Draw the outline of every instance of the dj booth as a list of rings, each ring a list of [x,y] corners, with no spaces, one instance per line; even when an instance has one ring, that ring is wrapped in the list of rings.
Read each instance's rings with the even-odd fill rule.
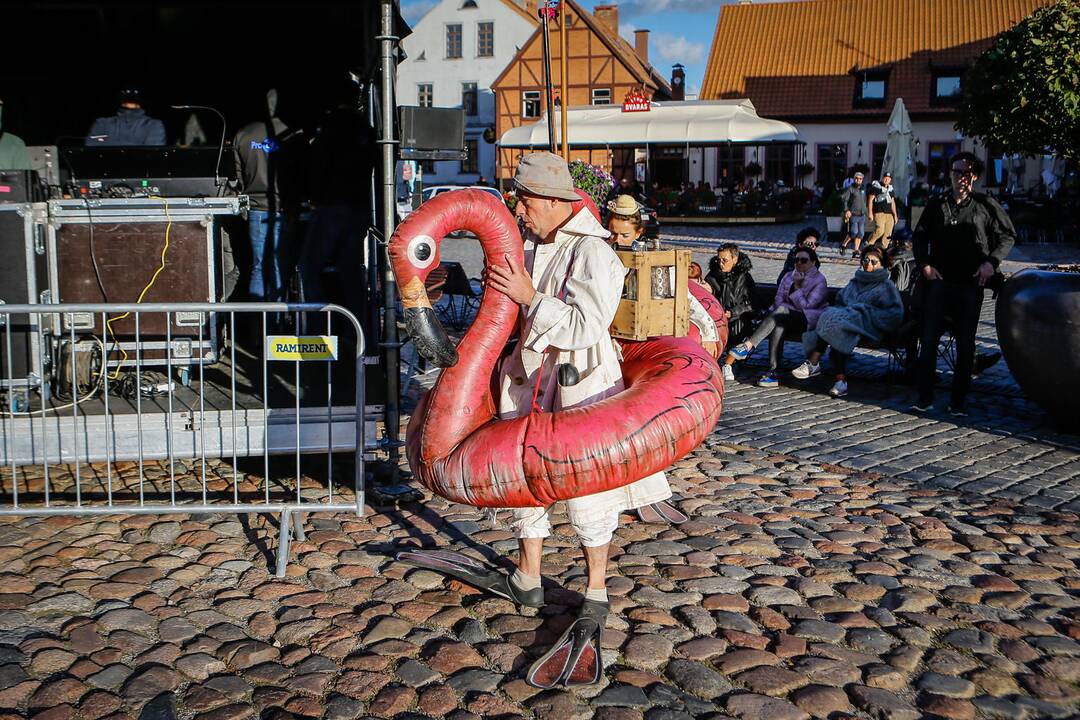
[[[76,149],[53,155],[60,158],[60,185],[43,183],[34,171],[0,171],[0,233],[0,304],[101,303],[172,302],[215,302],[221,300],[224,223],[247,210],[246,196],[223,196],[224,184],[214,178],[217,150],[161,148]],[[47,316],[46,327],[39,327],[37,318],[13,316],[9,328],[0,327],[0,392],[9,407],[19,407],[33,388],[48,394],[50,376],[67,381],[72,363],[81,375],[103,340],[116,349],[104,360],[109,368],[134,366],[137,355],[142,366],[210,364],[217,361],[220,344],[214,313],[171,313],[168,325],[162,314],[146,313],[137,329],[135,315],[115,318],[106,330],[100,313]]]

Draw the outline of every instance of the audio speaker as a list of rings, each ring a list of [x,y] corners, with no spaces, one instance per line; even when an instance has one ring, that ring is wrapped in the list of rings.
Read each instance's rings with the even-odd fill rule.
[[[459,108],[437,108],[402,106],[400,110],[400,127],[402,156],[407,157],[409,151],[446,151],[461,154],[464,150],[464,110]]]

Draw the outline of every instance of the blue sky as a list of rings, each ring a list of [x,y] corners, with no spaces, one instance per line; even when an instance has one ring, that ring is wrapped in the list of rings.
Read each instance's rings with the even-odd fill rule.
[[[686,67],[687,92],[696,94],[702,83],[720,6],[732,0],[618,0],[621,34],[633,44],[633,30],[641,28],[650,30],[650,61],[666,77],[670,77],[671,65],[678,61]],[[428,10],[436,4],[434,0],[401,0],[402,12],[408,22],[415,23]],[[607,4],[613,0],[582,0],[582,5],[591,10],[596,4]]]

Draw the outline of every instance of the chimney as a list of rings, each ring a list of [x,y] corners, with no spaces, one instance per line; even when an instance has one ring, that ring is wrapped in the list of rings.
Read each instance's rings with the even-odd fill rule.
[[[645,65],[649,63],[648,40],[650,31],[647,29],[638,29],[634,31],[635,45],[635,52]]]
[[[685,101],[685,76],[684,67],[680,64],[675,64],[673,67],[670,84],[671,88],[671,99],[674,101]]]
[[[618,6],[613,3],[608,5],[596,5],[593,10],[593,14],[600,23],[608,28],[613,35],[618,36],[618,28],[619,22],[618,13]]]

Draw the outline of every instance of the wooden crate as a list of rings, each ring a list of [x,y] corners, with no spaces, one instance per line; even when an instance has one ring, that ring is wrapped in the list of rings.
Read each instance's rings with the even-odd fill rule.
[[[692,253],[688,250],[661,250],[657,251],[617,251],[617,255],[629,271],[624,282],[624,293],[611,328],[611,335],[620,339],[643,340],[653,337],[670,336],[681,337],[686,336],[689,326],[688,274]],[[663,297],[654,294],[654,278],[667,289]]]

